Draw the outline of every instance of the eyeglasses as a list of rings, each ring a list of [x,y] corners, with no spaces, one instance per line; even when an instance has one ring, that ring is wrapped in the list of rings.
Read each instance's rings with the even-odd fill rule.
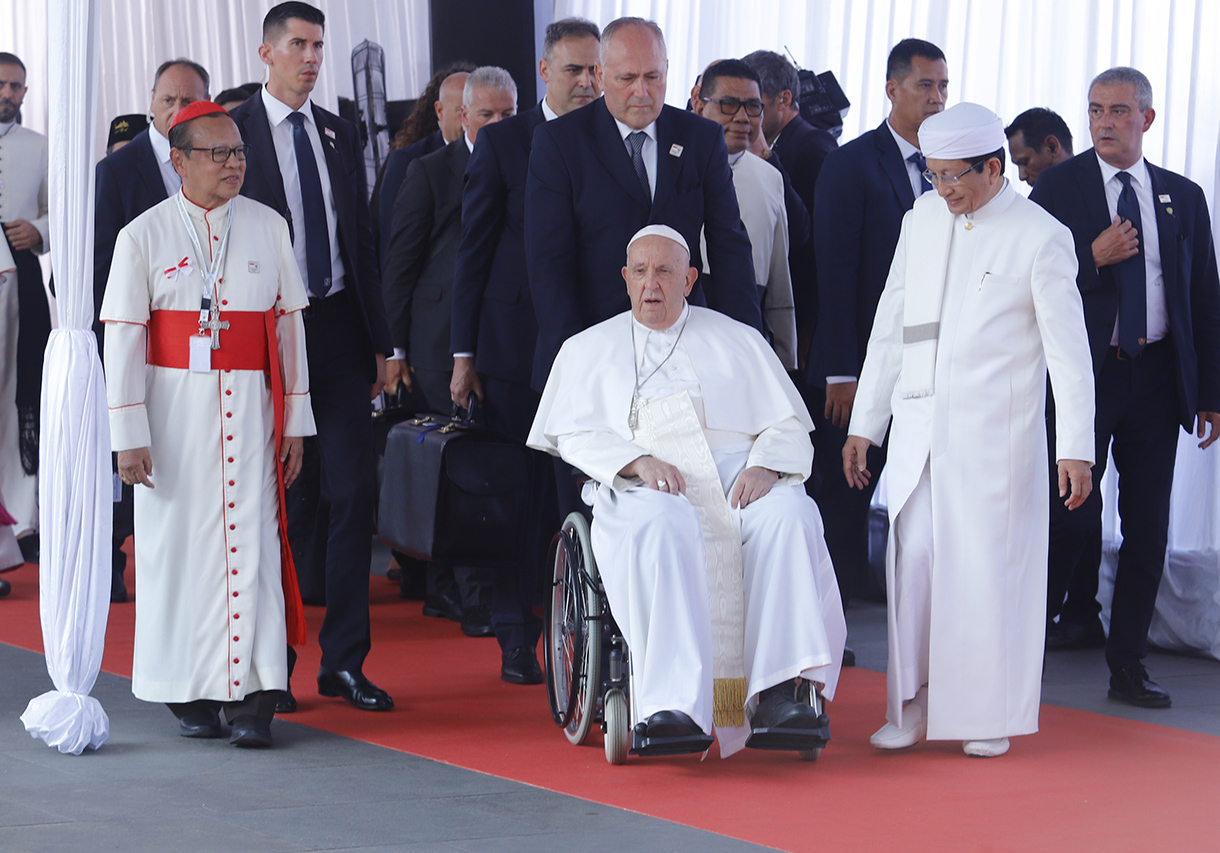
[[[761,116],[763,111],[763,103],[757,99],[742,100],[734,97],[724,98],[700,98],[705,102],[717,104],[722,115],[731,117],[736,115],[739,110],[744,106],[747,117],[754,118]]]
[[[198,147],[182,147],[178,149],[187,152],[198,151],[205,151],[210,152],[211,158],[214,163],[223,164],[227,162],[231,156],[236,156],[237,162],[244,162],[250,149],[249,145],[242,144],[234,147],[218,146],[210,148]]]
[[[981,171],[981,167],[984,166],[986,161],[972,165],[957,175],[951,175],[941,176],[926,169],[922,174],[927,181],[934,186],[942,185],[947,186],[955,186],[960,183],[960,179],[972,171]]]

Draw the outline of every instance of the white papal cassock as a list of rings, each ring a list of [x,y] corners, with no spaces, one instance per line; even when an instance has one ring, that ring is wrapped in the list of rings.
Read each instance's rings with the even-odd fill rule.
[[[584,493],[593,510],[592,544],[614,616],[630,648],[633,672],[632,716],[639,721],[660,710],[682,710],[707,732],[713,728],[713,661],[724,650],[713,648],[712,613],[700,513],[686,496],[672,495],[617,476],[619,470],[655,446],[640,435],[650,421],[664,428],[666,413],[687,414],[708,447],[714,487],[728,495],[743,469],[756,465],[780,472],[780,480],[766,497],[727,513],[740,542],[740,646],[735,652],[744,665],[747,708],[764,688],[800,676],[824,685],[823,696],[833,699],[847,631],[818,508],[801,487],[812,466],[809,415],[777,358],[758,332],[713,310],[689,306],[667,331],[648,330],[627,311],[572,337],[563,346],[552,368],[528,442],[530,446],[559,456],[594,479]],[[642,379],[673,355],[640,388],[643,409],[637,431],[627,427],[634,381],[632,337]],[[742,748],[749,728],[717,724],[722,757]],[[691,466],[652,453],[678,467],[687,478],[691,493]]]
[[[1044,641],[1048,526],[1045,396],[1048,367],[1056,401],[1057,459],[1093,460],[1093,376],[1080,296],[1075,285],[1076,261],[1071,232],[1005,183],[997,195],[972,215],[954,215],[935,192],[922,196],[905,218],[886,287],[880,300],[848,432],[881,444],[892,415],[887,472],[887,503],[891,523],[887,562],[889,646],[887,719],[901,726],[901,707],[926,683],[928,739],[985,740],[1037,732]]]
[[[106,323],[105,357],[113,449],[151,448],[153,489],[137,488],[135,500],[135,549],[138,583],[132,689],[136,696],[147,701],[178,703],[204,699],[237,702],[254,691],[286,689],[285,602],[282,586],[278,487],[275,461],[274,406],[269,375],[261,370],[219,369],[202,372],[148,364],[146,354],[153,312],[199,312],[204,282],[177,200],[182,198],[203,250],[216,253],[232,206],[233,223],[217,298],[222,322],[228,312],[273,312],[284,395],[284,436],[314,435],[301,311],[308,303],[284,220],[270,208],[242,196],[207,212],[178,194],[143,213],[119,233],[100,318]],[[220,351],[238,346],[231,332],[220,331]]]

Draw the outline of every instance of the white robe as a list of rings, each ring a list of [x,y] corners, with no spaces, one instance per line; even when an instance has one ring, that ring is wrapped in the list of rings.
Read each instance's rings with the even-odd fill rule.
[[[673,346],[683,319],[665,332],[648,331],[626,312],[576,335],[564,344],[551,372],[528,443],[531,447],[560,456],[600,484],[585,491],[594,511],[593,548],[613,612],[630,648],[633,664],[632,716],[637,721],[663,709],[685,711],[706,731],[712,730],[712,648],[710,606],[699,519],[689,501],[617,476],[618,471],[643,453],[626,425],[634,381],[631,335],[642,360],[641,380],[659,365]],[[800,675],[825,685],[823,695],[833,699],[847,631],[818,510],[801,486],[812,465],[811,420],[782,366],[757,332],[710,309],[689,307],[684,331],[665,366],[640,387],[645,403],[683,392],[691,395],[726,496],[745,467],[762,466],[781,473],[781,479],[766,497],[731,513],[742,534],[746,674],[749,707],[760,690]],[[723,757],[741,748],[749,729],[718,729]]]
[[[992,739],[1037,731],[1044,638],[1048,523],[1044,406],[1048,367],[1057,402],[1057,459],[1093,460],[1093,377],[1080,297],[1075,285],[1076,263],[1071,232],[1008,186],[970,218],[953,215],[935,192],[922,196],[905,218],[889,276],[879,304],[848,432],[880,445],[893,415],[886,475],[891,534],[887,557],[889,600],[888,719],[900,722],[902,702],[913,697],[921,680],[928,683],[928,738],[933,739]],[[903,376],[920,362],[904,361],[904,307],[916,314],[943,289],[931,395],[904,397],[904,390],[923,387],[926,376]],[[932,580],[904,577],[904,551],[894,537],[909,501],[931,517]],[[930,497],[911,498],[925,472]]]
[[[138,580],[132,690],[138,698],[156,702],[238,701],[250,692],[286,688],[285,628],[271,393],[268,377],[260,371],[243,370],[199,372],[147,365],[145,343],[150,310],[199,311],[203,282],[201,271],[166,273],[187,256],[198,263],[178,207],[179,193],[136,218],[119,233],[100,318],[106,323],[105,356],[113,449],[151,448],[153,489],[135,489],[135,551]],[[285,397],[285,436],[314,435],[301,310],[308,302],[283,219],[270,208],[242,196],[209,212],[185,202],[201,244],[216,252],[230,206],[235,210],[227,257],[218,293],[221,321],[227,311],[276,311],[276,330]]]
[[[19,450],[20,434],[15,400],[17,387],[16,360],[18,337],[18,313],[16,273],[8,273],[6,282],[0,286],[0,490],[5,496],[7,509],[17,522],[13,530],[18,535],[38,528],[37,476],[26,475],[20,463]],[[49,250],[48,199],[48,139],[18,124],[0,140],[0,223],[23,218],[37,229],[43,240],[38,252],[43,255]]]
[[[794,296],[788,258],[789,243],[788,224],[782,176],[778,170],[753,153],[746,151],[730,164],[742,222],[750,239],[757,286],[762,290],[762,308],[766,325],[772,335],[771,345],[785,368],[797,368],[797,339]],[[701,232],[702,258],[707,258],[706,236]],[[705,259],[704,272],[709,270]]]

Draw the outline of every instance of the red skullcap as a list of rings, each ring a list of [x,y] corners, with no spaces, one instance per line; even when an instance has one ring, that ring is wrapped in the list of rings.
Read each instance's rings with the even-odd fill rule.
[[[204,100],[193,102],[178,113],[171,124],[170,129],[184,122],[209,114],[220,114],[229,115],[227,111],[214,102]]]

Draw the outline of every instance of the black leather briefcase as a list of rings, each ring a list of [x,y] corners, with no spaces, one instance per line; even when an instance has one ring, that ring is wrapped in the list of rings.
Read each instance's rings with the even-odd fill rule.
[[[531,451],[520,443],[485,428],[455,412],[455,416],[422,415],[391,427],[386,440],[384,477],[379,498],[378,536],[392,547],[417,557],[449,565],[503,567],[520,561],[524,554],[530,505],[537,488],[537,467],[531,462]]]

